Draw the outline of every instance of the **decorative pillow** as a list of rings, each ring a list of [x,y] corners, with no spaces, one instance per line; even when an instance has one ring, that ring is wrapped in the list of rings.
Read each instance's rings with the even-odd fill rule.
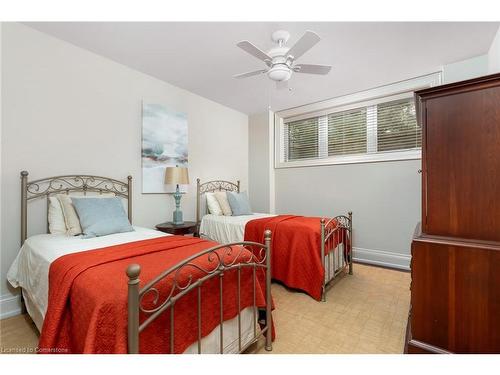
[[[227,192],[227,198],[231,208],[233,217],[234,216],[247,215],[251,215],[252,213],[249,200],[246,192],[239,193],[233,192]]]
[[[82,232],[79,219],[74,207],[73,208],[72,199],[70,195],[64,194],[56,194],[57,198],[59,201],[64,217],[65,224],[67,229],[66,233],[71,236],[75,236],[81,234]]]
[[[127,217],[120,198],[116,197],[110,198],[80,198],[72,197],[71,200],[80,220],[80,224],[85,238],[101,236],[117,233],[129,232],[134,230]]]
[[[49,199],[48,214],[49,232],[53,234],[65,234],[67,231],[63,213],[60,202],[56,196],[50,196]]]
[[[224,216],[231,216],[232,214],[231,208],[228,201],[226,192],[224,191],[222,192],[215,192],[214,194],[219,204],[221,209]]]
[[[214,194],[215,193],[206,193],[206,201],[208,208],[209,212],[214,215],[220,216],[223,215],[222,209],[221,208]]]

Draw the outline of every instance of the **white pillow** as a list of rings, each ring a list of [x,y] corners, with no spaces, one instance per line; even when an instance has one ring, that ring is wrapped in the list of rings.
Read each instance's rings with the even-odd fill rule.
[[[71,200],[71,196],[66,194],[57,194],[57,199],[59,200],[61,208],[63,213],[68,235],[73,236],[77,235],[82,234],[82,230],[80,224],[79,219]]]
[[[221,208],[214,194],[215,193],[206,193],[206,201],[210,214],[216,215],[219,216],[223,215],[222,209]]]
[[[61,205],[58,199],[54,196],[50,196],[49,199],[48,215],[49,231],[52,234],[65,234],[67,230]]]
[[[214,194],[219,204],[221,209],[224,216],[230,216],[232,215],[232,211],[228,201],[227,195],[225,191],[221,192],[215,192]]]

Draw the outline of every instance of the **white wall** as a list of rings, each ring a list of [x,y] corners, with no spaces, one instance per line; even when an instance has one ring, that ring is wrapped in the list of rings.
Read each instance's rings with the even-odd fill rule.
[[[270,111],[249,116],[249,188],[250,192],[249,196],[253,212],[274,212],[274,176],[273,155],[273,123],[274,113]]]
[[[248,128],[249,132],[249,196],[253,212],[269,212],[269,175],[267,166],[270,159],[270,151],[266,140],[268,136],[268,112],[249,116]]]
[[[449,64],[443,67],[443,84],[450,83],[473,78],[488,74],[488,55],[486,54]]]
[[[499,28],[492,43],[488,53],[488,72],[491,74],[500,72],[500,28]]]
[[[311,167],[276,169],[276,212],[320,216],[333,216],[353,211],[353,237],[354,255],[356,259],[391,266],[405,268],[409,266],[409,247],[413,231],[420,215],[420,176],[418,172],[420,160],[407,161],[351,164]]]
[[[85,173],[124,179],[129,173],[134,177],[133,210],[133,224],[149,227],[170,219],[174,207],[173,198],[167,195],[141,195],[141,103],[143,99],[160,103],[187,113],[189,137],[189,170],[191,181],[189,192],[181,201],[186,220],[194,220],[195,214],[196,177],[204,180],[218,178],[229,180],[241,179],[244,190],[248,185],[248,116],[89,52],[20,24],[6,23],[2,33],[2,126],[1,175],[2,179],[1,294],[4,301],[15,291],[7,286],[6,273],[19,249],[20,225],[20,188],[19,171],[28,170],[32,179],[64,174]],[[31,219],[30,233],[43,232],[46,226],[41,211],[39,216]]]

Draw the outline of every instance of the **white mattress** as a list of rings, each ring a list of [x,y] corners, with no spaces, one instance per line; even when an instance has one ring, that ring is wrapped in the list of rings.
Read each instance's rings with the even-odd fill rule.
[[[251,215],[231,216],[221,216],[209,214],[202,217],[200,228],[200,235],[205,236],[220,243],[225,243],[240,242],[244,240],[245,225],[251,220],[267,217],[272,217],[277,215],[261,213],[255,213]]]
[[[42,327],[48,303],[48,276],[50,264],[59,257],[67,254],[106,247],[119,244],[169,235],[159,231],[138,227],[133,227],[136,231],[86,239],[71,237],[61,234],[42,234],[29,237],[25,242],[9,270],[7,276],[8,281],[15,287],[22,287],[27,304],[28,312],[40,331]],[[238,352],[238,326],[237,317],[223,323],[225,352],[231,353]],[[253,317],[252,306],[242,310],[241,316],[242,328],[242,336],[244,344],[253,338]],[[202,352],[207,353],[219,353],[219,327],[216,327],[210,334],[202,339]],[[197,343],[196,342],[187,349],[185,353],[197,353]]]

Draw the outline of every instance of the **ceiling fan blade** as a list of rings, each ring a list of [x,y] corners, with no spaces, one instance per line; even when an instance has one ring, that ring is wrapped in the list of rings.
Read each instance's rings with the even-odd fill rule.
[[[289,56],[293,56],[294,60],[300,57],[322,39],[314,32],[308,30],[290,49],[287,54]]]
[[[304,64],[298,64],[293,67],[294,71],[298,73],[317,74],[325,75],[329,73],[332,67],[333,66],[326,65]]]
[[[289,87],[288,80],[286,81],[277,81],[276,83],[276,87],[278,90],[282,90],[290,88]]]
[[[253,76],[265,73],[268,70],[263,69],[261,70],[260,70],[234,75],[233,78],[239,79]]]
[[[273,59],[264,52],[254,45],[248,41],[245,40],[238,43],[237,42],[237,46],[253,56],[265,62],[270,61]]]

